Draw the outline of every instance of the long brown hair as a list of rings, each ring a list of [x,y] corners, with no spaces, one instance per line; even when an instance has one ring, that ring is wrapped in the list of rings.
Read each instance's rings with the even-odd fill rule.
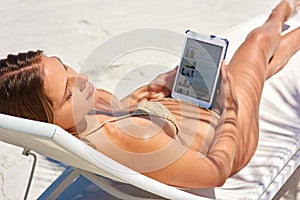
[[[0,59],[0,113],[6,114],[29,119],[52,123],[54,123],[54,117],[52,104],[46,97],[43,86],[44,84],[44,69],[42,61],[43,51],[40,50],[36,51],[29,51],[25,53],[20,53],[16,55],[8,55],[6,59]]]

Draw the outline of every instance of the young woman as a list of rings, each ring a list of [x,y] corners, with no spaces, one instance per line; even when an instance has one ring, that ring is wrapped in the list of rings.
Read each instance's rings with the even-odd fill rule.
[[[47,57],[41,51],[22,53],[15,55],[8,55],[6,59],[0,60],[0,112],[6,114],[57,124],[75,136],[87,142],[96,149],[123,164],[162,182],[175,186],[192,188],[221,186],[229,176],[237,172],[247,164],[253,155],[257,146],[258,138],[258,119],[259,105],[264,84],[267,79],[284,67],[289,58],[300,48],[300,27],[281,37],[281,31],[283,23],[298,10],[299,2],[295,0],[282,0],[273,10],[264,25],[252,31],[237,51],[228,65],[223,64],[221,71],[224,90],[219,100],[223,99],[224,110],[221,114],[200,108],[193,104],[169,98],[177,68],[160,75],[149,84],[136,90],[126,98],[119,100],[107,91],[101,90],[96,90],[85,75],[78,74],[56,57]]]

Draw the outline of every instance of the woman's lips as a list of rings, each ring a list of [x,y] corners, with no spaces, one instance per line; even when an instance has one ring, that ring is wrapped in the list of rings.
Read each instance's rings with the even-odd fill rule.
[[[93,95],[94,91],[94,87],[90,82],[89,85],[89,91],[88,95],[86,99],[88,99]]]

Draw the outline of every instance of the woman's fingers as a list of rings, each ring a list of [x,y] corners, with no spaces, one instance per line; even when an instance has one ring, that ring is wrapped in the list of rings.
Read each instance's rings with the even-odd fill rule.
[[[178,67],[177,67],[170,71],[159,75],[150,83],[148,88],[149,92],[149,98],[155,98],[155,99],[159,98],[163,98],[169,96],[170,96],[173,85],[177,71]]]

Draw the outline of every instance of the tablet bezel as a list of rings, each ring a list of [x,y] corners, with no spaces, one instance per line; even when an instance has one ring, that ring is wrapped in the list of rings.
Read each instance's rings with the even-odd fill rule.
[[[223,60],[225,59],[228,46],[228,40],[212,35],[200,33],[198,33],[191,31],[187,31],[183,51],[180,60],[179,66],[174,83],[172,90],[171,97],[191,102],[196,104],[207,109],[210,109],[212,105],[218,83],[218,79],[221,78],[220,75],[220,70],[222,63]],[[198,99],[194,97],[188,96],[184,94],[176,92],[175,89],[177,88],[178,80],[182,67],[184,59],[184,54],[186,50],[187,46],[187,43],[188,39],[196,40],[202,42],[222,47],[222,51],[220,55],[218,64],[216,72],[212,90],[211,95],[208,101],[202,99]]]

